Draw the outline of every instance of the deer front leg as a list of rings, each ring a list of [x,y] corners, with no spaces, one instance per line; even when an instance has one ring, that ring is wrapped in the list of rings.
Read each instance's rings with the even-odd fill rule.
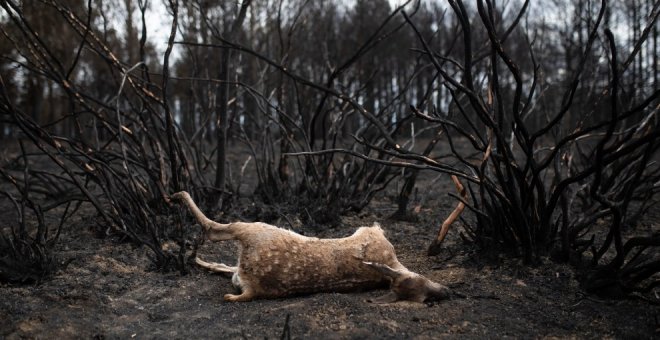
[[[197,257],[196,259],[195,257],[195,262],[200,266],[214,272],[225,273],[234,273],[238,271],[238,267],[225,265],[226,264],[220,263],[208,262],[204,261]]]

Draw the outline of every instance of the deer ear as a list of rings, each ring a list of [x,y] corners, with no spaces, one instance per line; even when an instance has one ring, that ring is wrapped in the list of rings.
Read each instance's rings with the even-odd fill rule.
[[[367,265],[376,270],[385,276],[393,280],[399,277],[403,274],[400,270],[396,270],[384,264],[379,263],[369,262],[363,261],[363,263]]]

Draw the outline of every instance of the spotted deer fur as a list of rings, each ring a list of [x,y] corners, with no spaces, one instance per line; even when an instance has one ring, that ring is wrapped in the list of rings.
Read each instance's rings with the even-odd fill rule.
[[[241,294],[227,294],[223,297],[228,301],[247,301],[259,298],[276,298],[294,295],[321,292],[345,292],[383,287],[390,285],[390,293],[373,301],[379,303],[384,303],[405,300],[421,302],[446,298],[449,292],[448,288],[407,269],[398,261],[392,244],[385,238],[384,233],[378,224],[368,227],[359,228],[352,236],[333,239],[322,239],[303,236],[294,232],[263,223],[257,222],[251,223],[239,222],[223,224],[212,221],[203,214],[187,192],[180,192],[173,195],[173,199],[186,205],[205,231],[208,239],[212,241],[237,240],[240,245],[238,264],[234,267],[219,263],[210,263],[197,258],[195,263],[214,272],[233,273],[232,284],[240,290]]]

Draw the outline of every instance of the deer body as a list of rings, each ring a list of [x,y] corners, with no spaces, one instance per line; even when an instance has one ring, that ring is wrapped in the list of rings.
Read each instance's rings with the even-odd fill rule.
[[[241,222],[221,224],[208,219],[198,208],[187,192],[181,192],[171,196],[187,205],[195,217],[207,232],[207,237],[212,241],[237,240],[240,245],[238,265],[234,267],[219,263],[210,263],[196,258],[197,263],[201,266],[217,272],[233,273],[232,284],[241,291],[241,295],[227,294],[224,298],[229,301],[246,301],[258,298],[276,298],[299,294],[322,292],[345,292],[383,287],[390,283],[392,291],[387,295],[376,300],[376,302],[392,302],[398,300],[410,300],[420,302],[430,298],[437,299],[448,297],[447,288],[408,270],[398,261],[392,244],[385,238],[383,230],[377,225],[359,228],[352,236],[333,239],[321,239],[302,235],[260,222],[250,223]]]

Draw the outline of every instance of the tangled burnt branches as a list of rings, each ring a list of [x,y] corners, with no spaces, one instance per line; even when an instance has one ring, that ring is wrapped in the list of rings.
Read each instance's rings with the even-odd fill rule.
[[[381,146],[385,140],[372,134],[374,129],[388,130],[388,136],[403,136],[402,130],[413,115],[391,122],[391,115],[403,102],[403,96],[414,76],[407,76],[405,87],[395,90],[389,89],[388,100],[377,109],[359,101],[372,93],[374,84],[364,85],[343,79],[361,63],[365,63],[366,56],[377,53],[391,37],[399,34],[406,25],[402,20],[395,20],[409,1],[378,18],[373,27],[346,56],[315,65],[323,60],[314,60],[309,67],[319,74],[318,78],[302,76],[287,63],[289,57],[295,59],[289,63],[295,65],[306,62],[303,57],[290,56],[291,42],[285,43],[285,36],[289,39],[302,31],[297,20],[305,15],[314,15],[315,6],[302,4],[294,13],[292,23],[286,24],[277,16],[279,56],[272,58],[272,51],[263,51],[246,43],[233,41],[211,29],[211,34],[219,43],[203,43],[187,40],[177,42],[192,51],[199,48],[223,52],[230,49],[238,53],[252,72],[244,75],[245,81],[236,81],[237,103],[241,94],[245,96],[237,106],[244,123],[232,121],[235,126],[233,139],[243,142],[249,149],[256,168],[258,183],[255,194],[269,204],[282,204],[292,209],[305,220],[314,224],[337,224],[340,214],[363,209],[377,192],[383,190],[398,173],[382,166],[331,152],[307,158],[291,156],[309,155],[328,148],[349,148],[376,158],[389,159],[388,155],[356,141],[353,137]],[[216,82],[221,86],[227,81],[194,77],[188,79],[195,82]],[[245,32],[248,37],[259,39],[258,32]],[[366,121],[359,117],[362,112],[370,112]],[[223,154],[219,145],[218,154]],[[264,69],[257,69],[261,63]],[[374,77],[370,74],[361,77]]]
[[[168,208],[166,201],[169,192],[185,189],[194,191],[201,183],[190,178],[188,159],[183,150],[186,146],[177,135],[167,99],[168,77],[168,59],[175,33],[177,4],[173,3],[171,8],[174,12],[171,36],[158,86],[143,61],[130,68],[122,63],[99,33],[90,25],[92,10],[90,2],[85,17],[56,1],[40,6],[80,39],[74,60],[62,58],[51,41],[44,41],[24,7],[9,1],[1,4],[12,25],[3,27],[3,34],[12,42],[16,63],[30,76],[47,83],[69,101],[68,114],[61,113],[61,118],[47,125],[39,123],[12,101],[8,84],[2,79],[0,90],[0,112],[3,120],[18,128],[40,154],[51,160],[61,173],[45,173],[52,195],[57,195],[57,204],[85,201],[93,205],[101,219],[100,227],[107,233],[117,233],[152,249],[152,259],[157,268],[166,270],[172,268],[184,269],[183,252],[184,241],[180,230],[171,223],[161,223],[160,215]],[[72,71],[85,66],[78,64],[103,63],[109,72],[109,79],[98,79],[99,83],[107,81],[103,86],[114,86],[118,91],[113,98],[101,98],[92,86]],[[161,243],[167,238],[177,239],[182,247],[177,255],[161,248]],[[46,245],[38,236],[33,244],[40,249]],[[28,234],[13,235],[23,241],[28,240]],[[45,229],[38,213],[39,230]],[[144,54],[145,47],[143,39],[139,53]],[[24,197],[30,188],[23,186]],[[30,204],[37,213],[39,207]],[[73,133],[68,136],[60,132]]]
[[[465,202],[476,219],[476,225],[465,224],[465,236],[485,248],[500,250],[522,257],[525,263],[536,264],[550,254],[563,261],[579,262],[586,257],[591,263],[583,282],[587,290],[628,292],[635,291],[648,292],[658,284],[659,255],[660,240],[657,228],[649,234],[631,237],[633,227],[657,199],[660,170],[657,161],[660,132],[657,116],[660,89],[638,90],[634,96],[623,91],[621,82],[637,52],[637,48],[620,63],[613,33],[601,27],[608,3],[604,0],[592,21],[576,70],[566,76],[563,93],[543,84],[542,67],[537,61],[535,43],[527,38],[526,55],[513,55],[508,39],[515,30],[528,6],[526,1],[508,27],[495,19],[499,14],[491,1],[477,1],[477,18],[473,20],[462,1],[451,1],[451,6],[462,28],[462,63],[453,59],[454,54],[433,50],[410,18],[405,18],[417,35],[422,48],[419,52],[428,58],[439,76],[439,86],[447,88],[453,97],[449,113],[434,109],[427,112],[413,106],[412,111],[420,118],[440,125],[448,140],[455,163],[444,162],[401,148],[393,141],[380,150],[398,158],[389,165],[428,169],[460,176],[468,185],[471,202]],[[587,70],[610,70],[595,81],[586,74]],[[659,17],[656,7],[650,14],[648,24],[651,28]],[[633,44],[638,47],[644,44],[648,36],[643,34]],[[609,43],[596,47],[599,36]],[[516,63],[516,58],[525,61],[526,70]],[[438,250],[436,243],[429,252],[434,255]],[[483,47],[477,50],[475,41],[483,42]],[[599,60],[609,59],[609,65],[601,65]]]
[[[232,195],[231,173],[224,170],[228,146],[240,139],[251,147],[259,181],[257,192],[269,202],[285,202],[293,206],[301,205],[314,222],[334,222],[342,211],[362,209],[397,173],[351,158],[332,156],[309,159],[286,159],[284,153],[336,145],[346,145],[347,135],[357,131],[345,127],[358,121],[356,112],[365,108],[355,99],[367,92],[362,86],[351,85],[346,93],[332,89],[346,71],[405,26],[402,20],[394,21],[402,7],[384,13],[382,20],[349,56],[328,74],[326,85],[294,76],[278,62],[227,40],[226,27],[233,27],[238,40],[245,32],[242,24],[251,2],[242,2],[232,25],[229,20],[232,7],[207,4],[180,4],[176,1],[168,1],[170,32],[162,63],[155,57],[154,47],[148,43],[145,16],[148,2],[138,1],[137,13],[142,15],[141,30],[134,28],[131,15],[127,16],[127,38],[123,42],[108,26],[106,8],[91,2],[75,4],[57,1],[25,2],[8,1],[1,4],[5,16],[0,26],[8,44],[1,69],[0,128],[29,141],[38,154],[46,157],[57,170],[45,176],[49,185],[45,198],[63,203],[85,201],[96,209],[103,232],[117,234],[150,248],[154,264],[161,269],[184,269],[186,238],[167,202],[168,193],[185,189],[213,208],[227,208]],[[235,53],[219,53],[219,79],[203,76],[215,71],[215,64],[201,65],[201,48],[241,51],[243,55],[252,55],[266,67],[261,71],[253,61],[254,70],[245,77],[276,73],[281,75],[272,88],[271,79],[248,79],[234,82]],[[388,105],[383,105],[370,125],[362,125],[356,135],[377,145],[384,141],[366,136],[370,126],[378,124],[394,133],[400,129],[406,119],[391,123],[386,115],[403,102],[398,94],[390,91]],[[177,67],[179,76],[192,67],[191,77],[170,77],[170,57],[178,31],[204,43],[178,42],[186,48]],[[178,254],[161,246],[168,239],[175,239],[180,245]],[[240,101],[246,108],[239,118],[232,104]],[[208,182],[210,169],[217,171],[214,185]],[[24,78],[26,90],[11,81]],[[60,37],[52,34],[54,25],[58,27]],[[291,34],[298,27],[295,23],[288,28]],[[205,30],[197,36],[193,35],[200,26]],[[211,37],[222,44],[207,44]],[[356,144],[361,153],[369,150]],[[282,59],[287,53],[282,45]],[[310,108],[311,114],[300,114]],[[217,148],[208,148],[215,141]]]

